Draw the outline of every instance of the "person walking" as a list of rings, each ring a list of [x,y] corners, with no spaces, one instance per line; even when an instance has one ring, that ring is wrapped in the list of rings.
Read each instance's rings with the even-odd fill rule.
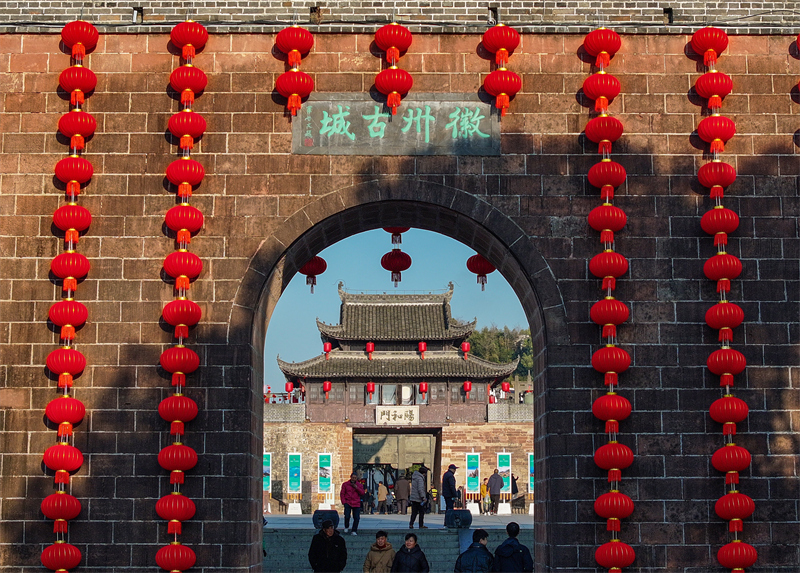
[[[408,533],[405,537],[405,543],[395,555],[391,570],[391,573],[430,573],[430,568],[425,555],[417,543],[417,536],[413,533]]]
[[[361,503],[361,498],[365,495],[365,491],[363,487],[357,480],[357,473],[352,473],[349,481],[343,483],[340,492],[340,500],[344,508],[344,514],[345,534],[349,531],[350,518],[352,513],[353,520],[352,535],[357,535],[357,532],[360,519]]]
[[[383,481],[379,481],[378,494],[377,498],[378,502],[378,511],[381,515],[386,513],[386,501],[388,492],[388,488],[385,486]]]
[[[487,513],[489,509],[489,502],[488,483],[487,485],[488,478],[484,478],[481,484],[480,489],[480,494],[481,500],[480,509],[481,513]]]
[[[412,475],[411,489],[409,497],[412,508],[409,526],[410,530],[414,528],[415,519],[419,514],[419,529],[428,529],[424,524],[424,516],[425,510],[423,506],[427,499],[426,484],[426,475],[429,469],[423,465],[416,471]]]
[[[363,573],[390,573],[396,552],[388,541],[388,535],[386,531],[381,530],[376,533],[376,541],[371,546],[364,563],[363,568]]]
[[[410,483],[405,474],[403,474],[397,481],[394,488],[395,494],[395,498],[398,504],[398,512],[404,515],[407,515],[407,510],[410,491]]]
[[[498,469],[496,468],[488,480],[487,487],[488,488],[491,501],[490,515],[496,515],[497,513],[501,491],[504,485],[504,481],[500,475]]]
[[[493,562],[493,556],[486,546],[488,542],[488,532],[483,529],[478,529],[473,532],[473,542],[464,552],[460,554],[455,564],[454,573],[490,573]]]
[[[345,540],[335,529],[332,520],[324,520],[321,526],[321,530],[313,536],[311,545],[308,554],[309,562],[314,573],[339,573],[346,567],[347,559],[347,552]]]
[[[445,512],[454,510],[454,499],[458,497],[458,491],[456,487],[455,473],[458,468],[455,464],[450,464],[447,471],[444,474],[442,480],[442,495],[445,501]]]
[[[531,554],[528,548],[517,540],[520,530],[518,523],[514,522],[509,522],[506,527],[506,531],[509,537],[495,550],[495,557],[492,569],[493,572],[505,573],[531,573],[533,570],[533,562]]]

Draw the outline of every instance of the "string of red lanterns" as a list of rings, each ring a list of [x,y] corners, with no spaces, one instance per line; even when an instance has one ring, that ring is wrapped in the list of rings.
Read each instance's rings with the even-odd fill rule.
[[[495,98],[495,106],[500,112],[501,117],[505,116],[510,104],[510,98],[514,97],[522,88],[522,81],[519,75],[507,69],[510,55],[520,44],[520,35],[516,30],[503,24],[497,24],[485,32],[481,42],[485,49],[495,54],[495,61],[497,68],[485,78],[483,86],[485,91]]]
[[[625,183],[626,170],[618,163],[611,160],[612,146],[623,134],[623,123],[608,114],[609,103],[619,94],[620,86],[619,81],[606,71],[612,57],[621,48],[621,39],[617,33],[604,27],[591,32],[585,37],[583,46],[587,53],[594,57],[598,72],[589,77],[583,84],[584,94],[595,101],[595,110],[599,115],[591,119],[585,127],[586,138],[597,145],[602,160],[590,168],[588,178],[590,184],[601,189],[602,204],[589,212],[588,221],[591,228],[599,232],[603,251],[590,260],[589,269],[592,274],[601,279],[605,297],[593,305],[590,311],[590,319],[602,328],[601,335],[607,345],[594,352],[591,361],[593,368],[603,374],[607,393],[597,398],[592,405],[593,414],[605,423],[604,431],[608,437],[608,442],[597,449],[593,460],[602,469],[607,471],[611,490],[599,496],[594,504],[595,512],[607,521],[607,530],[611,532],[611,540],[601,545],[595,552],[595,560],[600,566],[617,572],[633,563],[635,559],[634,549],[620,540],[621,520],[629,517],[634,512],[634,501],[621,491],[622,470],[633,464],[634,454],[629,447],[618,442],[619,422],[628,418],[632,409],[630,401],[616,392],[620,374],[630,366],[631,358],[626,351],[616,346],[617,327],[629,318],[629,307],[612,296],[618,278],[628,271],[628,261],[624,256],[614,251],[615,234],[625,227],[627,217],[623,210],[613,205],[614,189]]]
[[[315,256],[311,259],[300,268],[298,272],[302,274],[306,275],[306,284],[310,286],[311,295],[314,293],[314,288],[317,284],[316,277],[326,271],[327,267],[326,261],[321,256]]]
[[[395,22],[391,22],[377,30],[375,34],[375,42],[379,49],[385,52],[388,67],[377,74],[375,80],[375,87],[381,93],[387,96],[387,105],[391,110],[392,115],[396,115],[403,96],[409,92],[413,86],[413,79],[410,73],[398,67],[397,63],[401,55],[406,52],[411,45],[413,40],[411,32],[405,27]]]
[[[392,235],[392,250],[384,255],[381,260],[381,264],[384,269],[391,272],[391,278],[396,288],[401,280],[402,272],[410,268],[412,262],[411,257],[400,249],[400,245],[402,242],[402,234],[408,231],[410,227],[387,227],[383,229]]]
[[[707,101],[711,114],[698,124],[697,132],[701,139],[708,143],[712,160],[698,170],[698,179],[702,185],[710,188],[710,196],[715,202],[714,208],[704,214],[701,220],[701,228],[713,237],[717,253],[704,264],[704,274],[711,280],[716,281],[720,300],[706,311],[705,320],[708,325],[719,332],[718,339],[722,347],[713,352],[707,360],[708,369],[720,378],[720,386],[724,388],[723,396],[710,405],[710,417],[722,425],[724,445],[712,455],[712,467],[724,473],[727,493],[716,502],[715,511],[720,518],[729,522],[729,530],[733,535],[732,541],[719,549],[717,559],[722,566],[739,572],[755,564],[758,556],[755,548],[739,539],[739,532],[743,532],[743,520],[749,518],[755,510],[755,503],[750,497],[738,491],[739,473],[750,466],[751,456],[747,449],[735,444],[736,424],[746,420],[749,410],[747,404],[732,394],[734,377],[744,371],[746,364],[744,354],[730,347],[733,340],[733,330],[741,324],[744,318],[744,311],[736,304],[728,301],[732,280],[738,277],[742,270],[742,263],[737,257],[726,252],[728,235],[738,229],[739,217],[735,212],[723,206],[724,189],[735,181],[736,173],[732,166],[721,161],[719,156],[724,150],[724,144],[735,135],[735,123],[720,114],[723,98],[731,93],[733,83],[728,76],[716,70],[717,59],[728,46],[728,35],[722,29],[707,27],[697,31],[691,38],[691,48],[698,54],[703,54],[704,64],[709,70],[696,81],[695,91]]]
[[[175,299],[166,304],[162,312],[162,319],[174,328],[173,335],[178,344],[163,351],[160,358],[161,367],[172,375],[173,394],[160,402],[158,409],[160,417],[170,423],[170,437],[174,436],[172,444],[161,449],[158,456],[159,465],[170,472],[171,492],[156,503],[156,514],[168,522],[167,534],[174,536],[172,542],[156,551],[155,562],[163,569],[173,572],[191,568],[197,562],[194,550],[178,542],[178,535],[182,534],[182,523],[193,518],[196,511],[195,503],[181,493],[181,486],[184,482],[184,473],[197,465],[198,457],[194,449],[182,443],[186,423],[195,419],[198,413],[198,404],[183,393],[187,375],[199,368],[199,356],[185,345],[190,329],[200,321],[202,314],[200,306],[187,298],[191,283],[202,272],[203,264],[198,256],[188,251],[192,236],[202,229],[204,218],[202,212],[189,204],[192,188],[200,184],[205,174],[203,166],[190,157],[195,144],[203,135],[207,126],[206,120],[192,109],[197,94],[203,91],[208,82],[205,73],[194,66],[196,51],[203,48],[208,39],[208,31],[200,24],[191,20],[175,25],[170,35],[171,42],[180,49],[184,64],[172,72],[170,79],[171,87],[181,94],[181,109],[168,121],[168,129],[178,141],[180,157],[168,166],[166,172],[167,179],[177,187],[177,204],[168,210],[165,216],[166,227],[175,235],[177,250],[166,257],[163,264],[164,272],[175,280]]]
[[[470,257],[467,261],[466,265],[469,271],[477,275],[477,283],[481,285],[481,290],[484,291],[487,280],[487,275],[495,271],[496,269],[491,263],[480,254],[477,254]]]
[[[58,120],[58,131],[69,138],[69,155],[55,165],[55,176],[66,186],[65,203],[56,210],[53,216],[54,226],[64,233],[64,251],[51,261],[51,271],[62,283],[62,300],[53,304],[48,313],[49,321],[59,328],[60,347],[46,357],[47,368],[58,377],[57,386],[62,395],[47,403],[44,416],[57,427],[57,441],[43,453],[44,465],[54,471],[56,491],[43,500],[40,507],[45,517],[54,521],[53,532],[57,535],[54,543],[45,548],[41,555],[41,563],[50,570],[67,571],[78,566],[82,559],[81,550],[66,542],[69,520],[75,519],[82,510],[82,502],[67,492],[71,473],[77,471],[83,463],[83,454],[74,444],[73,427],[84,419],[86,406],[70,394],[75,378],[86,368],[86,357],[73,347],[77,331],[88,319],[88,307],[74,300],[79,280],[87,275],[91,266],[87,258],[76,251],[81,234],[88,230],[92,219],[90,211],[76,203],[82,187],[93,175],[93,165],[79,155],[85,148],[85,141],[94,134],[97,123],[92,115],[82,110],[86,95],[93,91],[97,82],[95,74],[83,65],[86,53],[96,47],[100,34],[91,23],[79,20],[66,24],[61,32],[61,40],[70,51],[73,64],[60,74],[59,83],[70,95],[70,110]]]
[[[314,81],[309,75],[299,70],[300,65],[303,54],[307,54],[313,46],[314,41],[313,35],[307,30],[295,24],[280,31],[276,37],[276,48],[287,55],[287,59],[290,69],[279,76],[276,82],[276,89],[283,97],[287,98],[287,106],[292,116],[296,115],[297,111],[301,109],[302,100],[310,95],[314,88]]]

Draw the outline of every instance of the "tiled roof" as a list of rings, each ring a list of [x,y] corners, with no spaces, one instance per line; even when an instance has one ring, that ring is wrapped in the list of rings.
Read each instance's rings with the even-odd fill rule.
[[[317,321],[318,328],[324,337],[340,340],[381,341],[426,341],[464,339],[475,329],[476,321],[464,324],[452,318],[449,305],[453,292],[452,282],[447,292],[438,294],[361,294],[344,292],[340,282],[339,293],[342,303],[340,313],[340,324],[332,325]]]
[[[290,378],[301,377],[326,379],[359,378],[379,379],[384,378],[412,378],[430,380],[438,378],[457,378],[475,380],[505,378],[517,368],[518,360],[508,363],[497,364],[472,356],[465,360],[457,351],[437,352],[427,352],[424,361],[415,353],[375,352],[371,361],[364,352],[341,351],[337,349],[331,352],[328,361],[323,355],[298,363],[285,362],[278,358],[278,365],[285,375]]]

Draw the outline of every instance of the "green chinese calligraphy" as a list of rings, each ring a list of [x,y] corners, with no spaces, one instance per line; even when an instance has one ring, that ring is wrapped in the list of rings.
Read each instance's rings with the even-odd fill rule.
[[[484,138],[488,138],[491,136],[480,131],[481,120],[486,119],[477,106],[473,112],[468,108],[458,107],[448,116],[452,121],[445,125],[445,129],[452,129],[452,138],[455,139],[459,138],[468,139],[474,136]]]
[[[425,143],[430,143],[430,124],[435,121],[435,117],[430,112],[430,106],[425,105],[424,113],[421,107],[409,108],[403,118],[404,124],[400,131],[405,134],[411,129],[414,124],[417,135],[422,132],[422,124],[424,120]]]
[[[370,121],[368,127],[370,138],[376,138],[383,139],[384,137],[388,119],[392,115],[389,113],[380,113],[380,106],[374,105],[374,114],[362,115],[363,120]]]
[[[344,135],[352,141],[355,141],[355,135],[349,131],[351,123],[345,119],[350,115],[350,106],[343,106],[349,111],[344,111],[342,105],[338,105],[338,112],[329,116],[327,111],[323,111],[323,117],[321,121],[322,126],[319,132],[320,135]]]

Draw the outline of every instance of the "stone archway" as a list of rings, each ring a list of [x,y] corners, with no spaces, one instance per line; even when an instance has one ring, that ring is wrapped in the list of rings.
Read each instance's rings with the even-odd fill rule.
[[[412,179],[367,182],[330,193],[309,204],[287,219],[274,234],[264,240],[253,258],[237,293],[229,325],[229,338],[250,345],[252,388],[260,388],[263,381],[263,347],[269,320],[279,298],[291,279],[305,262],[328,246],[358,233],[386,226],[408,226],[438,232],[461,242],[486,256],[510,284],[521,302],[530,326],[534,351],[535,437],[538,483],[545,487],[537,488],[536,503],[543,508],[546,492],[546,389],[548,345],[568,345],[565,305],[552,273],[536,246],[536,238],[526,235],[512,219],[482,199],[459,189]],[[537,525],[535,537],[543,559],[548,528],[542,523]],[[260,476],[260,442],[251,453],[254,465],[254,476]],[[251,415],[258,419],[262,418],[263,403],[258,400]],[[247,331],[250,340],[244,341]]]

